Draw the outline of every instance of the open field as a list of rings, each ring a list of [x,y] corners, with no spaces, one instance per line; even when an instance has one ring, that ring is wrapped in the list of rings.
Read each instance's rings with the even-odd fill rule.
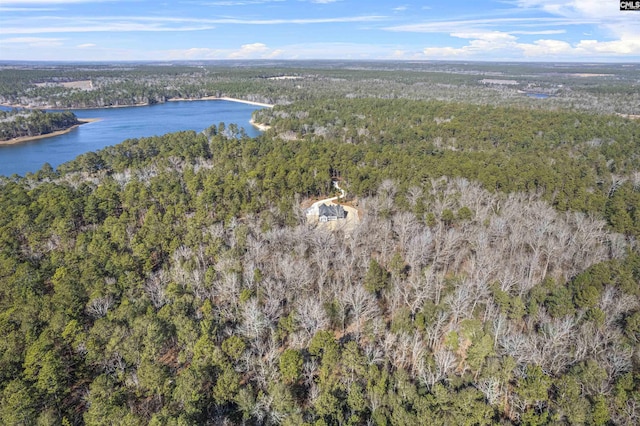
[[[70,89],[93,90],[93,85],[91,80],[77,80],[79,81],[59,82],[54,82],[36,83],[35,85],[39,87],[49,87],[56,86]]]

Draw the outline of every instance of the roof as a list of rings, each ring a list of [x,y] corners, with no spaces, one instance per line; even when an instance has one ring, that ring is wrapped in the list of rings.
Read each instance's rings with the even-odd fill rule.
[[[319,216],[326,216],[328,217],[335,216],[338,218],[342,218],[346,217],[344,208],[340,205],[329,205],[323,204],[319,206]]]

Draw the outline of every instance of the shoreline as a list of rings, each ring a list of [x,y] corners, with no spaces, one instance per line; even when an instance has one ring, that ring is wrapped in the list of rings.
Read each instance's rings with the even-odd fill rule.
[[[25,136],[3,141],[0,141],[0,146],[9,145],[13,145],[31,141],[39,140],[61,135],[68,133],[77,128],[83,124],[87,124],[93,122],[102,121],[98,118],[83,118],[85,119],[78,120],[79,124],[74,125],[66,129],[53,132],[45,134],[34,136]]]
[[[251,118],[249,122],[251,125],[255,127],[259,130],[263,132],[267,131],[267,130],[271,129],[271,126],[269,125],[259,123],[255,122],[253,118]]]
[[[62,108],[49,105],[39,106],[36,107],[32,106],[17,105],[13,104],[0,103],[0,106],[17,109],[36,110],[58,110],[62,111],[77,110],[84,110],[105,109],[116,108],[139,107],[159,105],[165,102],[149,104],[118,105],[87,107],[78,107]],[[271,104],[256,102],[237,98],[227,97],[206,96],[201,98],[171,98],[164,102],[200,101],[219,100],[242,103],[257,106],[268,108],[272,108],[276,105]]]
[[[619,116],[627,119],[636,120],[640,120],[640,115],[629,114],[615,113]]]
[[[156,105],[157,104],[144,104],[122,105],[115,105],[95,107],[60,107],[48,105],[42,106],[30,106],[18,105],[12,104],[0,103],[0,106],[8,108],[27,110],[36,110],[45,111],[49,110],[54,111],[71,111],[76,110],[87,111],[99,109],[126,108],[140,107]],[[83,120],[89,120],[88,118]]]
[[[194,99],[184,98],[172,98],[167,100],[167,102],[192,101],[199,101],[220,100],[241,103],[268,108],[272,108],[276,105],[270,104],[257,102],[236,98],[226,97],[222,97],[208,96],[201,98]]]

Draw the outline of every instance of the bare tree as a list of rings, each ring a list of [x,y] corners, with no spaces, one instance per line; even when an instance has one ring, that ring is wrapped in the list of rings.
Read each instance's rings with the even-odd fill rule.
[[[415,235],[418,230],[417,227],[417,222],[414,215],[408,212],[401,212],[395,214],[393,218],[393,228],[398,238],[400,245],[403,249],[406,249],[408,241]]]
[[[503,395],[502,385],[498,379],[494,377],[490,377],[482,379],[476,384],[476,388],[482,392],[486,396],[487,402],[491,405],[495,405],[502,399]]]
[[[357,337],[359,337],[363,324],[380,314],[378,306],[374,297],[369,293],[360,285],[356,285],[347,290],[343,296],[351,308],[351,310],[353,317],[353,322],[352,324],[355,329]]]
[[[438,313],[436,320],[429,325],[426,330],[428,339],[427,341],[427,345],[429,349],[435,352],[441,347],[441,343],[445,332],[447,323],[449,323],[449,314],[442,311]]]
[[[169,282],[169,276],[168,278],[163,270],[159,270],[159,271],[151,274],[145,281],[144,289],[152,304],[157,310],[167,302],[165,295],[165,289]]]
[[[434,358],[435,364],[432,368],[431,364],[425,368],[423,366],[421,375],[419,377],[420,381],[430,388],[431,388],[437,383],[447,378],[454,370],[457,363],[455,355],[450,350],[445,349],[434,352]]]
[[[108,311],[112,307],[115,302],[113,296],[109,294],[105,296],[93,299],[87,304],[86,310],[88,314],[95,318],[105,317]]]
[[[455,323],[464,318],[471,317],[471,309],[473,301],[469,287],[463,284],[464,285],[458,285],[454,292],[446,297],[445,302],[449,308],[452,322]]]
[[[297,323],[306,334],[308,339],[311,339],[319,330],[327,329],[329,325],[329,321],[321,299],[311,297],[307,298],[299,299],[297,303],[296,315]]]
[[[268,321],[259,305],[257,298],[251,298],[243,307],[243,320],[239,331],[249,339],[255,339],[260,338],[267,329],[269,325]]]
[[[416,208],[415,207],[420,199],[421,199],[423,195],[423,191],[421,187],[415,186],[411,186],[407,191],[407,195],[406,193],[407,200],[412,208]]]

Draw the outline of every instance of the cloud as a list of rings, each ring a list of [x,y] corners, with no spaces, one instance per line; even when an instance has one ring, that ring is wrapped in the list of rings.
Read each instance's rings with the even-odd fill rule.
[[[57,10],[59,10],[55,8],[47,8],[43,7],[39,8],[29,7],[1,7],[0,5],[0,12],[7,13],[14,12],[49,12]]]
[[[238,49],[192,48],[188,49],[157,52],[158,56],[168,60],[191,60],[214,59],[269,59],[279,57],[285,52],[281,49],[272,49],[265,44],[260,42],[243,45]]]
[[[338,23],[372,22],[387,18],[383,16],[373,15],[369,15],[367,16],[337,17],[329,18],[307,18],[285,19],[269,19],[261,20],[257,19],[253,20],[231,18],[223,19],[217,19],[197,20],[201,22],[209,22],[215,24],[234,24],[257,25],[270,25],[293,24],[315,24]]]
[[[516,37],[506,32],[494,31],[489,32],[470,32],[472,33],[465,32],[451,33],[452,37],[481,40],[492,43],[496,43],[501,44],[511,42],[516,40]]]
[[[503,0],[518,7],[508,12],[513,16],[501,18],[467,19],[435,20],[383,28],[388,31],[430,33],[459,31],[463,27],[465,31],[478,30],[508,30],[512,33],[526,34],[527,28],[532,28],[536,31],[555,31],[548,27],[561,27],[565,29],[572,26],[585,25],[592,25],[608,31],[618,36],[638,33],[637,15],[632,13],[620,13],[618,3],[613,1],[593,0]],[[537,13],[533,18],[530,13]],[[525,12],[529,16],[521,16]]]
[[[198,4],[204,6],[224,7],[231,6],[231,7],[242,6],[252,6],[271,3],[276,3],[283,2],[286,0],[229,0],[225,1],[203,2]]]
[[[521,9],[542,11],[548,14],[562,17],[577,21],[589,20],[600,28],[605,30],[611,34],[619,37],[625,35],[638,34],[638,18],[637,14],[631,13],[621,13],[619,9],[619,3],[614,1],[592,0],[515,0],[513,3]]]
[[[526,9],[535,9],[542,10],[551,14],[572,17],[577,15],[598,18],[603,18],[618,15],[619,11],[619,7],[618,3],[613,1],[593,0],[517,0],[514,2],[519,8]]]
[[[560,29],[562,30],[537,30],[527,31],[523,30],[509,31],[510,34],[527,35],[546,35],[561,34],[565,34],[567,30]]]
[[[211,59],[221,59],[225,57],[226,51],[221,49],[199,48],[190,48],[188,49],[163,51],[165,52],[159,52],[159,57],[172,60],[188,60]]]
[[[272,49],[263,43],[254,43],[242,45],[240,49],[236,51],[230,53],[226,56],[230,59],[270,59],[275,58],[281,56],[285,51],[281,49]]]
[[[173,27],[155,24],[150,24],[131,22],[104,22],[96,21],[94,22],[86,21],[78,25],[47,26],[37,27],[30,27],[26,26],[14,27],[8,27],[2,26],[0,29],[0,34],[32,34],[77,33],[106,32],[165,32],[188,31],[199,31],[213,29],[213,26],[187,26]]]
[[[316,43],[304,43],[281,46],[279,48],[282,52],[279,57],[289,59],[393,59],[397,59],[401,53],[405,59],[414,59],[416,55],[420,55],[420,51],[411,52],[401,49],[398,45],[372,44],[344,42],[318,42]]]
[[[0,40],[0,44],[9,45],[22,45],[30,47],[57,47],[63,45],[62,42],[66,39],[56,38],[30,37],[16,37],[14,38],[8,38]]]
[[[104,59],[115,57],[118,40],[110,51],[106,46],[109,42],[101,42],[99,47],[85,41],[99,39],[89,33],[130,33],[126,36],[144,38],[143,33],[195,32],[221,28],[225,31],[239,31],[244,35],[263,33],[262,43],[237,44],[229,49],[230,38],[214,48],[181,46],[172,51],[151,47],[142,52],[127,48],[120,50],[132,57],[190,59],[255,58],[320,59],[350,58],[355,59],[398,59],[431,58],[533,60],[597,60],[611,58],[615,60],[634,60],[640,58],[640,34],[637,13],[620,13],[617,3],[612,0],[497,0],[492,3],[500,6],[470,20],[463,9],[449,19],[429,18],[441,12],[424,12],[429,6],[414,5],[402,0],[387,4],[388,16],[368,15],[352,2],[339,5],[350,7],[346,17],[314,13],[322,4],[327,5],[342,0],[289,0],[290,13],[271,14],[266,10],[278,5],[282,6],[286,0],[185,0],[191,5],[217,7],[216,13],[224,6],[250,8],[251,14],[230,16],[210,13],[211,9],[200,9],[201,14],[188,16],[179,14],[160,16],[161,8],[147,14],[140,12],[138,16],[116,16],[119,11],[107,16],[83,15],[83,8],[69,6],[65,12],[39,13],[23,13],[61,9],[66,5],[112,2],[119,0],[0,0],[0,37],[8,37],[0,41],[6,57],[28,55],[55,55],[95,57],[104,52]],[[352,31],[334,32],[331,36],[346,42],[340,43],[327,43],[320,41],[329,24],[340,24],[355,31],[359,22],[371,37],[368,44],[351,42]],[[296,45],[276,45],[278,25],[291,34],[293,25],[308,26]],[[66,45],[58,49],[23,49],[28,43],[40,43],[44,46]],[[415,36],[411,38],[388,34],[389,32],[431,34],[435,37]],[[190,43],[203,43],[200,33],[189,37]],[[74,32],[90,34],[71,41]],[[401,40],[398,44],[384,43],[390,40]],[[398,19],[401,14],[412,21]],[[410,7],[412,14],[401,13]],[[334,6],[324,6],[327,12]],[[396,19],[393,24],[384,20]],[[273,31],[274,39],[267,38]],[[22,40],[9,43],[4,40]],[[21,47],[25,53],[18,53]]]
[[[466,48],[440,47],[428,47],[423,50],[423,54],[428,58],[449,58],[463,56],[467,56],[468,52]]]
[[[39,41],[47,40],[51,41],[52,40],[62,40],[60,39],[45,38],[31,37],[17,37],[13,38],[1,39],[2,43],[12,44],[19,43],[29,43]]]
[[[594,23],[594,21],[586,19],[579,21],[555,17],[542,17],[524,18],[517,17],[513,18],[472,19],[464,20],[438,20],[419,23],[387,27],[382,29],[395,32],[437,33],[448,33],[464,29],[464,31],[480,31],[497,28],[511,27],[526,28],[544,26],[562,26]]]
[[[574,49],[570,44],[564,41],[543,39],[529,44],[517,44],[517,48],[521,50],[526,57],[537,57],[567,55],[575,54]]]
[[[601,54],[628,55],[640,55],[640,37],[633,39],[624,39],[612,41],[605,41],[605,42],[594,40],[583,40],[578,43],[577,48],[594,53]]]
[[[556,59],[578,59],[635,56],[640,55],[640,31],[637,23],[638,17],[630,13],[620,13],[617,2],[597,0],[506,0],[505,2],[515,6],[516,10],[507,10],[512,15],[505,17],[488,19],[467,19],[433,20],[383,28],[387,31],[444,34],[456,38],[469,40],[463,47],[457,44],[424,47],[423,53],[429,57],[482,59],[489,58],[518,58],[544,60],[548,57]],[[585,25],[594,29],[597,34],[602,35],[601,40],[576,40],[563,35],[574,35],[570,28]],[[520,36],[532,37],[537,35],[558,37],[546,37],[536,40],[520,40]]]
[[[517,37],[508,32],[493,31],[489,32],[465,32],[451,33],[450,36],[470,40],[464,47],[427,47],[423,49],[423,54],[429,58],[435,58],[482,59],[488,57],[521,58],[538,60],[555,59],[567,60],[594,57],[634,55],[640,55],[640,37],[610,41],[582,40],[573,44],[562,40],[542,39],[529,43],[519,42]]]
[[[423,52],[427,57],[466,57],[483,56],[496,51],[512,50],[516,42],[517,38],[509,33],[497,31],[489,31],[487,32],[465,32],[451,33],[451,37],[466,39],[470,40],[467,45],[459,48],[447,47],[429,47],[424,49]]]
[[[0,0],[0,5],[55,5],[68,4],[91,3],[101,3],[106,2],[121,1],[119,0]]]
[[[240,46],[238,49],[221,49],[199,48],[153,52],[151,54],[166,60],[213,59],[270,59],[274,58],[285,59],[374,59],[422,59],[420,50],[412,51],[403,50],[396,46],[390,46],[375,44],[345,43],[310,43],[286,45],[272,47],[264,43],[259,42]]]
[[[183,31],[198,31],[214,29],[216,25],[281,25],[292,24],[296,25],[338,23],[372,22],[384,18],[380,16],[361,16],[321,18],[249,20],[230,18],[215,19],[197,18],[170,18],[148,17],[124,17],[102,17],[98,18],[86,17],[46,17],[41,19],[21,20],[19,25],[12,26],[13,21],[7,20],[0,23],[0,34],[34,34],[57,33],[106,32],[160,32]]]
[[[264,53],[269,51],[269,48],[265,44],[261,43],[254,43],[252,44],[248,44],[242,45],[239,50],[230,54],[229,57],[234,59],[241,58],[252,58],[261,57]]]
[[[280,49],[276,49],[265,55],[262,57],[265,59],[271,59],[275,58],[280,57],[284,54],[284,50]]]

